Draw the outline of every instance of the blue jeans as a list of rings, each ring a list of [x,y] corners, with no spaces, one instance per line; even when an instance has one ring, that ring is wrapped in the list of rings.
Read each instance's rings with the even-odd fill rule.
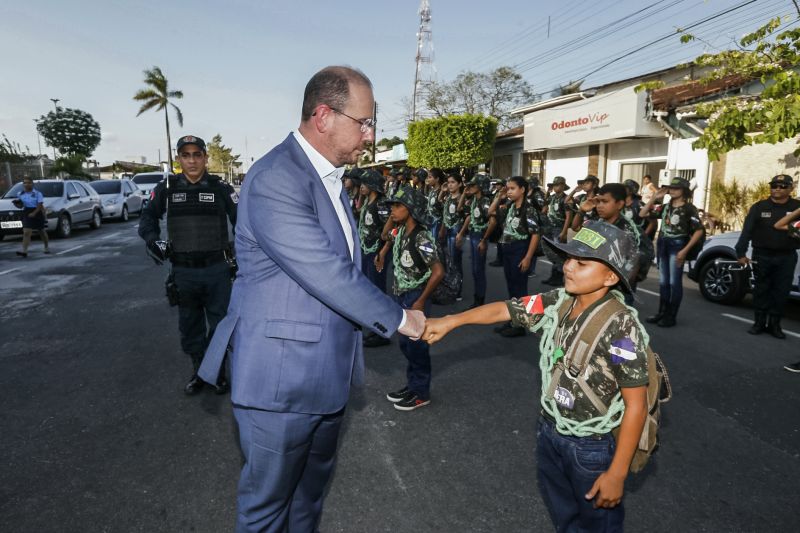
[[[681,303],[683,292],[682,285],[683,267],[677,265],[677,253],[687,244],[687,237],[660,237],[657,242],[657,257],[659,272],[659,284],[661,301],[670,306],[673,315],[677,314],[678,309]]]
[[[469,233],[469,237],[471,248],[471,260],[472,274],[474,282],[474,288],[475,296],[481,299],[485,298],[487,282],[486,273],[486,253],[480,253],[478,247],[484,233],[473,231]],[[488,251],[488,243],[487,248]]]
[[[382,292],[386,293],[387,278],[386,274],[387,270],[385,267],[382,272],[377,271],[374,264],[374,260],[378,253],[379,252],[373,252],[375,253],[362,254],[362,271],[366,277],[376,285]]]
[[[528,271],[521,272],[518,266],[526,254],[531,241],[528,239],[503,244],[503,264],[505,277],[510,298],[520,298],[528,295]]]
[[[431,362],[428,344],[421,340],[414,341],[403,335],[399,335],[399,346],[407,360],[407,387],[421,399],[426,400],[430,398]],[[423,291],[425,286],[394,296],[395,301],[402,307],[406,309],[411,308]],[[431,303],[429,298],[425,304],[425,315],[430,317]]]
[[[448,267],[453,264],[463,280],[463,269],[462,258],[463,250],[456,246],[456,240],[460,227],[457,225],[452,228],[446,229],[447,259]],[[462,287],[459,287],[458,295],[460,298],[462,291]]]
[[[589,491],[599,475],[606,471],[610,465],[615,451],[615,442],[611,434],[583,438],[560,435],[556,430],[552,422],[541,416],[537,433],[537,474],[540,491],[557,532],[575,532],[594,531],[611,532],[623,530],[624,510],[622,503],[611,509],[593,508],[593,501],[585,499],[584,495]]]

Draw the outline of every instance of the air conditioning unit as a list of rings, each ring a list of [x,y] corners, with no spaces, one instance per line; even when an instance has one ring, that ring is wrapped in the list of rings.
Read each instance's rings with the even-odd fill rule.
[[[673,178],[678,176],[678,173],[676,169],[663,169],[659,171],[658,186],[664,186],[669,184]]]

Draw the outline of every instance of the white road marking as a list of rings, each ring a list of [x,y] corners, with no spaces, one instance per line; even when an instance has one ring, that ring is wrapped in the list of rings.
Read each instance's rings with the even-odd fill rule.
[[[637,288],[637,293],[640,292],[655,296],[660,296],[660,293],[658,292],[652,291],[645,289],[641,288]]]
[[[101,239],[108,239],[114,237],[115,237],[121,234],[121,232],[117,232],[101,237],[99,238]]]
[[[727,313],[720,314],[725,317],[746,323],[752,323],[754,320]],[[800,338],[800,333],[793,332],[785,330],[782,331],[786,334],[793,337]]]
[[[14,272],[20,270],[20,268],[15,268],[11,269],[0,272],[0,275],[2,275]]]
[[[78,249],[83,247],[85,245],[78,245],[78,246],[59,252],[54,255],[62,255]]]

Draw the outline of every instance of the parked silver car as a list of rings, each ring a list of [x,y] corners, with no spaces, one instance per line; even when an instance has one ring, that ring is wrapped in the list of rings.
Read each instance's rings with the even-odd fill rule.
[[[155,188],[157,184],[164,180],[168,176],[173,177],[174,174],[163,172],[151,172],[147,173],[140,173],[133,176],[132,180],[143,193],[144,202],[143,205],[145,208],[149,200],[151,192]]]
[[[736,252],[734,248],[741,233],[737,231],[711,236],[707,239],[703,248],[698,257],[689,270],[688,277],[698,283],[701,294],[709,301],[722,304],[735,304],[741,301],[747,293],[752,291],[754,281],[751,268],[738,266]],[[789,294],[791,298],[800,299],[800,261],[798,261],[793,278],[792,287]],[[752,247],[747,251],[747,257],[751,257]]]
[[[92,181],[87,184],[99,194],[101,199],[103,211],[103,218],[109,218],[118,219],[122,221],[128,221],[130,214],[141,214],[143,207],[143,198],[141,190],[128,178],[123,178],[119,179],[109,179]]]
[[[87,224],[94,228],[100,228],[102,221],[102,207],[100,196],[90,187],[81,181],[68,179],[64,180],[52,179],[34,181],[34,188],[43,194],[46,213],[46,228],[48,232],[54,231],[60,237],[65,238],[71,236],[73,225]],[[0,240],[6,235],[16,235],[22,233],[21,208],[16,207],[13,203],[23,189],[23,183],[16,183],[0,200]]]

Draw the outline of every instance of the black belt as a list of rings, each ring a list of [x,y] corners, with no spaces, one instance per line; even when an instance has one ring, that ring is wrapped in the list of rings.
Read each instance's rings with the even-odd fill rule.
[[[202,257],[195,257],[191,258],[185,257],[176,257],[174,256],[170,258],[171,262],[175,266],[191,268],[203,268],[225,261],[225,256],[223,252],[219,252],[208,256]]]

